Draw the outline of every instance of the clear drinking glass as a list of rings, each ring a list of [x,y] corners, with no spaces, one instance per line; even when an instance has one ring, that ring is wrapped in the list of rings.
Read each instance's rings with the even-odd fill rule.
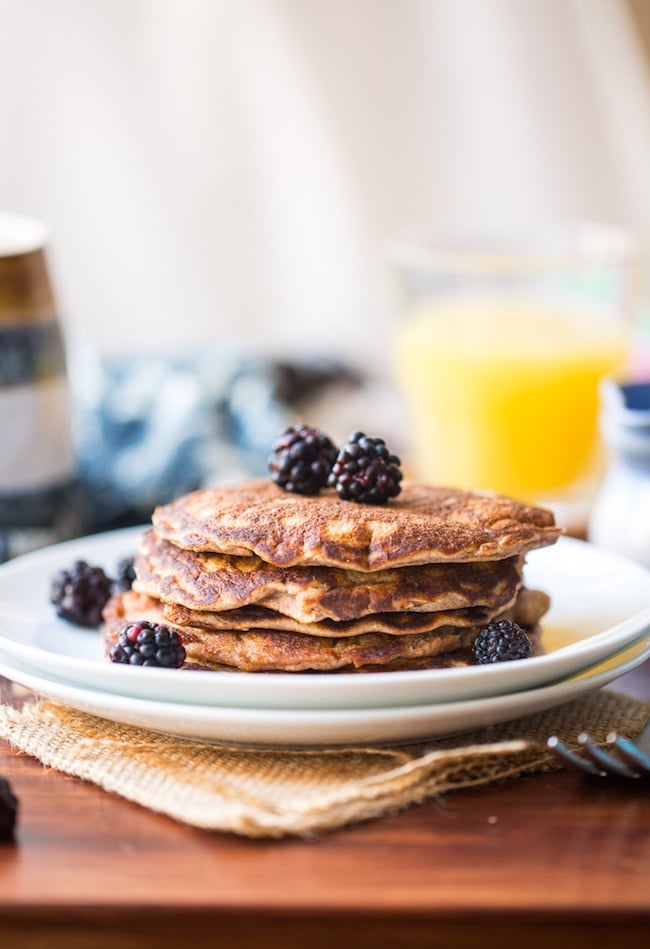
[[[598,430],[599,381],[625,367],[641,275],[641,255],[636,240],[624,231],[597,225],[585,225],[558,233],[533,236],[401,240],[394,249],[402,297],[401,315],[396,323],[394,345],[395,373],[405,401],[409,434],[406,462],[410,475],[420,481],[504,493],[532,503],[549,505],[566,527],[582,530],[604,466]]]

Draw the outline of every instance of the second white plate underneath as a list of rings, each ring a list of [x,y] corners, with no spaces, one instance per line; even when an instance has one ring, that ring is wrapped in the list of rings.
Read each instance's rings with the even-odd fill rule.
[[[469,701],[389,708],[336,710],[266,709],[221,707],[167,703],[129,697],[71,686],[54,678],[38,676],[14,660],[0,657],[0,674],[44,696],[75,709],[114,721],[191,739],[234,744],[293,747],[381,744],[430,739],[499,723],[551,708],[601,687],[629,671],[650,656],[650,640],[627,648],[615,657],[565,681],[537,689]]]

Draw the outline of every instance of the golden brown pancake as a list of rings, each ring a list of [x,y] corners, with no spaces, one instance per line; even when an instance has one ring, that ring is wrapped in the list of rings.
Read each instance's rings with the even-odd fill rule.
[[[480,627],[458,627],[444,626],[432,632],[398,636],[379,633],[368,633],[350,637],[317,637],[275,630],[223,631],[188,626],[175,627],[187,651],[187,665],[206,669],[227,668],[256,673],[273,671],[296,672],[312,671],[329,672],[348,669],[356,671],[385,669],[397,663],[400,668],[423,667],[422,660],[430,661],[446,654],[469,648]],[[126,623],[145,620],[171,625],[164,617],[161,604],[152,598],[131,591],[114,595],[105,608],[105,643],[108,651]],[[512,611],[501,615],[519,619],[516,604]],[[533,599],[526,605],[530,619],[533,615]],[[536,601],[538,609],[546,606],[542,598]],[[536,620],[531,629],[531,634],[537,637]]]
[[[401,495],[382,506],[359,504],[341,500],[332,489],[315,498],[287,493],[268,480],[245,484],[193,492],[155,510],[152,521],[158,535],[181,548],[241,556],[253,554],[266,562],[283,567],[298,565],[326,565],[365,571],[440,562],[487,561],[508,558],[554,543],[560,533],[550,511],[497,495],[405,483]]]
[[[383,612],[425,612],[459,610],[479,606],[489,607],[494,612],[513,601],[521,583],[522,557],[515,556],[501,560],[472,563],[436,563],[366,572],[323,566],[296,566],[281,568],[270,564],[255,556],[239,556],[182,550],[148,530],[139,539],[135,568],[134,590],[195,611],[205,610],[215,612],[259,604],[299,621],[310,623],[326,619],[345,621]]]
[[[193,611],[175,604],[160,603],[164,619],[176,627],[197,626],[213,631],[262,629],[298,632],[307,635],[331,637],[345,637],[371,632],[379,632],[396,635],[430,632],[442,626],[466,627],[471,626],[484,626],[498,614],[504,615],[504,610],[476,607],[464,610],[417,613],[402,612],[373,614],[356,620],[338,622],[327,619],[312,623],[303,623],[264,607],[251,606],[223,612]],[[543,592],[521,587],[514,601],[506,607],[505,613],[518,615],[517,622],[523,626],[533,626],[549,608],[550,598]],[[142,602],[146,602],[147,596],[142,596]]]
[[[443,625],[460,626],[471,626],[488,622],[499,610],[486,607],[476,607],[460,610],[425,612],[388,612],[373,614],[349,621],[336,621],[329,619],[308,623],[304,623],[265,607],[249,606],[220,612],[194,611],[176,604],[161,603],[164,618],[176,626],[199,626],[216,631],[229,630],[269,629],[302,633],[306,635],[347,637],[369,632],[382,632],[394,635],[429,632]]]

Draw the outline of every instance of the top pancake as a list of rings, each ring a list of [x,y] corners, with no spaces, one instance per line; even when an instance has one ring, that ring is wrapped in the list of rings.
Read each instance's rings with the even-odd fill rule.
[[[267,562],[280,567],[309,564],[343,567],[365,571],[427,563],[499,560],[555,543],[560,533],[551,512],[498,495],[405,483],[400,496],[381,506],[342,501],[332,489],[315,498],[286,493],[272,482],[262,480],[245,484],[192,492],[156,509],[151,520],[158,535],[183,549],[247,556],[252,553]]]

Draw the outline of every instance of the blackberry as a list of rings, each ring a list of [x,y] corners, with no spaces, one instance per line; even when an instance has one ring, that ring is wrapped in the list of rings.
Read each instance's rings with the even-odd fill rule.
[[[486,664],[528,658],[531,652],[531,642],[524,629],[515,623],[508,620],[502,620],[490,623],[485,628],[481,629],[473,644],[473,656],[476,664]]]
[[[9,840],[13,838],[18,808],[18,801],[12,790],[11,786],[6,778],[0,776],[0,840]]]
[[[399,458],[391,454],[382,438],[366,436],[363,432],[354,432],[340,449],[327,483],[335,488],[340,498],[361,503],[382,504],[400,493],[402,475]]]
[[[134,665],[178,668],[185,662],[186,652],[178,633],[168,627],[145,621],[125,626],[109,654],[110,662]]]
[[[317,495],[326,483],[337,454],[337,449],[328,436],[316,428],[300,425],[287,427],[275,442],[268,460],[268,465],[273,481],[287,491],[305,495]]]
[[[134,556],[126,557],[120,560],[117,565],[117,575],[113,585],[115,590],[122,591],[126,591],[130,589],[135,578],[134,561]]]
[[[70,569],[62,569],[55,574],[51,581],[50,602],[55,605],[58,616],[76,625],[90,628],[99,626],[102,621],[102,611],[112,591],[112,582],[101,567],[91,566],[84,560],[77,560]]]

